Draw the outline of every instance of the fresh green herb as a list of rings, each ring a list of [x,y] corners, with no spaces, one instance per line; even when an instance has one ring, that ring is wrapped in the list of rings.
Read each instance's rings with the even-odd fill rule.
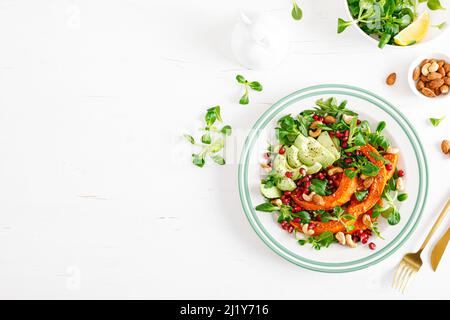
[[[279,210],[280,214],[277,221],[280,223],[280,222],[285,221],[291,221],[293,218],[292,213],[292,209],[291,207],[283,204]]]
[[[355,197],[356,197],[359,202],[360,200],[360,202],[364,200],[368,194],[368,190],[364,190],[362,191],[356,191],[355,193]]]
[[[225,142],[223,137],[231,135],[232,130],[230,125],[226,125],[219,130],[214,124],[217,122],[222,122],[220,110],[220,106],[216,106],[208,109],[204,117],[206,126],[201,130],[205,132],[201,137],[202,145],[197,145],[193,136],[185,134],[184,136],[187,141],[194,145],[202,147],[202,151],[197,154],[192,154],[192,160],[193,164],[199,167],[204,167],[206,157],[208,156],[216,163],[220,165],[224,165],[225,161],[223,157],[217,154],[220,151],[224,148]],[[222,136],[215,137],[220,134]]]
[[[270,172],[266,178],[267,179],[262,180],[262,184],[263,183],[265,188],[270,188],[277,185],[283,177],[282,175],[275,171]]]
[[[183,134],[184,138],[192,144],[195,144],[195,139],[190,135],[184,134],[184,136]]]
[[[329,194],[331,192],[326,189],[328,182],[327,180],[312,179],[311,182],[310,191],[314,192],[319,195],[324,196],[325,196]]]
[[[440,117],[442,118],[429,118],[430,121],[433,126],[436,127],[444,120],[445,116]]]
[[[399,194],[397,197],[397,200],[400,202],[406,201],[408,198],[408,194],[404,193],[401,193],[403,194]]]
[[[360,172],[365,175],[368,176],[373,177],[377,176],[380,170],[380,168],[374,164],[370,162],[368,162],[361,166]]]
[[[393,211],[388,218],[388,223],[391,225],[395,225],[399,223],[401,219],[400,214],[397,210],[393,210]]]
[[[432,27],[434,27],[440,30],[444,30],[442,29],[446,28],[447,24],[447,22],[443,22],[441,23],[436,25],[432,25]]]
[[[346,107],[347,101],[342,101],[339,105],[338,103],[336,99],[337,98],[332,97],[327,100],[319,99],[321,100],[316,101],[316,106],[317,106],[314,111],[317,114],[322,116],[325,115],[329,115],[333,116],[337,119],[341,119],[342,115],[357,116],[358,114],[350,110],[346,109]]]
[[[382,208],[379,204],[375,204],[375,205],[372,209],[372,218],[374,219],[378,217],[383,211],[383,206]]]
[[[296,1],[294,0],[292,0],[293,6],[293,10],[292,8],[291,14],[293,18],[293,19],[297,20],[301,20],[303,16],[302,10],[299,7]]]
[[[380,133],[384,130],[386,126],[386,122],[385,121],[381,121],[377,126],[376,131],[376,133]]]
[[[379,238],[383,240],[385,240],[382,236],[380,231],[379,230],[378,226],[378,222],[374,221],[369,229]]]
[[[345,175],[351,179],[355,178],[358,174],[358,171],[356,170],[351,170],[347,169],[343,172],[345,172]]]
[[[353,215],[346,213],[344,209],[342,207],[338,206],[334,208],[332,212],[324,212],[321,216],[321,221],[323,222],[336,221],[340,222],[346,229],[348,233],[349,232],[353,230],[355,226],[351,225],[349,225],[343,220],[352,221],[356,220],[356,219]]]
[[[386,185],[385,189],[383,191],[382,197],[387,200],[388,204],[388,207],[381,212],[381,215],[389,221],[387,222],[391,225],[395,225],[399,223],[400,221],[400,213],[399,213],[392,197],[391,194],[392,191],[395,191],[396,188],[394,178],[391,178]]]
[[[255,81],[250,82],[245,79],[242,75],[238,75],[237,74],[236,79],[238,83],[244,85],[244,90],[245,88],[244,94],[241,98],[239,102],[240,104],[245,105],[249,103],[249,88],[250,88],[255,91],[262,91],[263,89],[262,85],[259,82]]]
[[[297,120],[295,120],[291,115],[287,115],[278,120],[278,127],[275,128],[276,135],[278,140],[279,140],[280,144],[292,144],[301,132],[299,128],[302,124]]]
[[[264,203],[255,207],[255,210],[265,212],[271,212],[278,211],[281,209],[277,206],[273,205],[269,203]]]
[[[319,250],[322,248],[326,248],[328,247],[335,241],[334,236],[332,232],[327,231],[318,236],[312,237],[307,238],[306,240],[302,239],[298,240],[298,243],[303,246],[307,243],[311,244],[314,249]]]
[[[306,211],[302,211],[294,214],[292,215],[297,218],[297,217],[301,219],[301,221],[303,224],[307,224],[311,221],[311,217],[309,213]]]
[[[431,10],[443,10],[445,9],[442,5],[440,1],[441,0],[428,0],[427,3],[428,8]]]
[[[224,165],[225,163],[225,161],[223,157],[219,155],[214,155],[213,157],[212,155],[212,160],[216,163],[220,165]]]

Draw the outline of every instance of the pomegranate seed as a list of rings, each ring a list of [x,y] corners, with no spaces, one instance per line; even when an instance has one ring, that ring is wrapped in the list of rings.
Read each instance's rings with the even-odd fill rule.
[[[361,156],[362,154],[363,153],[359,150],[356,150],[356,156]]]
[[[344,136],[347,137],[349,136],[349,130],[345,130],[344,132]]]
[[[318,119],[318,121],[323,122],[324,121],[324,117],[320,116]]]
[[[357,125],[360,125],[361,124],[361,120],[358,119],[357,121]]]
[[[354,161],[352,159],[348,158],[347,158],[343,161],[347,164],[350,164]]]
[[[299,206],[295,206],[295,210],[298,212],[302,211],[301,210],[301,207]]]
[[[283,147],[282,146],[279,150],[279,154],[283,155],[285,152],[285,148]]]
[[[343,141],[341,145],[342,147],[342,148],[346,149],[348,146],[348,144],[345,140],[344,143]]]
[[[368,228],[365,232],[365,233],[368,237],[372,236],[372,231],[369,229]]]
[[[348,152],[345,154],[349,157],[353,156],[352,155],[352,153]]]
[[[325,174],[322,172],[321,171],[318,175],[318,177],[321,181],[322,180],[325,178]]]
[[[376,247],[375,243],[371,242],[370,244],[369,242],[369,247],[371,250],[375,250],[376,248]]]
[[[388,163],[390,164],[386,164],[385,166],[386,170],[390,171],[390,169],[391,171],[393,167],[392,164]]]
[[[330,137],[333,138],[335,134],[333,133],[335,132],[330,131],[329,134]]]
[[[288,198],[284,198],[284,200],[282,197],[282,203],[285,204],[289,204],[290,200]]]
[[[287,231],[290,233],[292,233],[294,231],[294,227],[293,226],[289,226]]]
[[[292,172],[286,172],[285,175],[286,177],[291,178],[292,178],[293,174]]]
[[[364,237],[361,239],[361,242],[364,246],[368,241],[368,237]]]
[[[302,176],[305,176],[306,174],[306,169],[304,168],[300,168],[300,170],[299,171]]]
[[[304,183],[304,187],[306,188],[309,188],[311,185],[311,181],[307,181]]]
[[[398,172],[398,176],[401,177],[403,177],[405,174],[404,170],[399,170]]]
[[[360,236],[365,232],[362,230],[357,230],[356,234],[359,236]]]
[[[285,191],[284,194],[284,196],[290,196],[291,195],[291,191]]]
[[[313,119],[317,121],[319,118],[319,116],[315,114],[313,115]]]
[[[295,223],[300,223],[301,219],[299,218],[294,218],[293,221]]]
[[[341,132],[340,131],[336,131],[336,137],[338,138],[342,138],[343,136]]]

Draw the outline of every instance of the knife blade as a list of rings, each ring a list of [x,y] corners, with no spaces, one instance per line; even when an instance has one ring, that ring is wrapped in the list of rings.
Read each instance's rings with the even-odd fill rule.
[[[431,264],[434,271],[436,271],[437,268],[445,250],[450,239],[450,228],[449,228],[442,238],[438,241],[432,251],[431,256]]]

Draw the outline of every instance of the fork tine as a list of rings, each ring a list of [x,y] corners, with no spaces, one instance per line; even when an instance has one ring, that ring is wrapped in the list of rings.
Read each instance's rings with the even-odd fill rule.
[[[412,269],[410,269],[408,275],[409,276],[405,279],[403,287],[401,289],[402,294],[404,293],[407,286],[410,280],[416,273],[416,271]]]
[[[397,270],[395,274],[394,279],[392,286],[395,289],[397,289],[398,282],[401,274],[404,270],[404,263],[405,262],[401,261],[397,268]]]
[[[406,263],[404,263],[402,272],[399,277],[398,281],[397,290],[400,291],[404,284],[408,273],[409,273],[410,269],[409,265]]]

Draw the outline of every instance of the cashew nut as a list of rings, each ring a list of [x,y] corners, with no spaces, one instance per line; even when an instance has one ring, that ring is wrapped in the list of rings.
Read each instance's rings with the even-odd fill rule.
[[[314,137],[312,138],[316,138],[321,134],[322,130],[320,129],[315,129],[317,130],[312,131],[314,130],[309,130],[309,136]]]
[[[429,68],[431,65],[431,63],[427,63],[423,65],[421,71],[422,75],[427,76],[428,76],[429,72]]]
[[[355,248],[357,247],[357,243],[354,242],[351,234],[347,234],[345,238],[346,238],[346,245],[351,248]]]
[[[275,205],[279,207],[283,206],[282,205],[282,200],[280,199],[273,199],[272,201],[271,199],[271,204]]]
[[[333,175],[337,173],[342,173],[343,171],[344,170],[340,167],[334,167],[332,168],[327,171],[328,175],[332,176]]]
[[[363,185],[365,189],[367,189],[373,184],[374,180],[374,178],[373,177],[369,177],[367,178],[363,181]]]
[[[433,61],[429,67],[428,70],[430,72],[436,72],[439,68],[439,64],[435,61]]]
[[[350,124],[353,119],[353,116],[345,115],[342,116],[343,121],[347,124]]]
[[[268,172],[272,171],[272,167],[267,163],[261,163],[260,167],[261,165],[261,167],[264,171]]]
[[[302,227],[302,231],[305,235],[310,236],[314,235],[314,230],[310,229],[309,228],[309,224],[303,224]]]
[[[404,189],[404,183],[403,178],[399,177],[396,183],[396,189],[399,191],[403,191]]]
[[[313,200],[313,198],[315,194],[315,192],[311,192],[309,195],[305,194],[302,194],[303,199],[308,202],[314,201]]]
[[[317,205],[322,206],[326,203],[325,202],[322,197],[322,196],[315,194],[314,194],[312,198],[313,203]]]
[[[322,130],[319,128],[318,127],[319,124],[322,124],[322,122],[318,121],[314,121],[310,126],[309,128],[313,130],[309,130],[309,134],[310,136],[315,138],[319,136],[321,134]]]
[[[364,225],[370,228],[372,225],[372,221],[370,215],[366,214],[364,214],[362,218],[362,221]]]
[[[388,153],[393,154],[397,154],[399,153],[399,149],[398,148],[388,147],[389,148],[385,151]]]
[[[338,240],[339,244],[344,245],[346,245],[346,238],[344,233],[342,232],[338,232],[337,234],[336,232],[335,238]]]
[[[364,174],[361,174],[360,177],[361,180],[365,180],[370,177]]]

